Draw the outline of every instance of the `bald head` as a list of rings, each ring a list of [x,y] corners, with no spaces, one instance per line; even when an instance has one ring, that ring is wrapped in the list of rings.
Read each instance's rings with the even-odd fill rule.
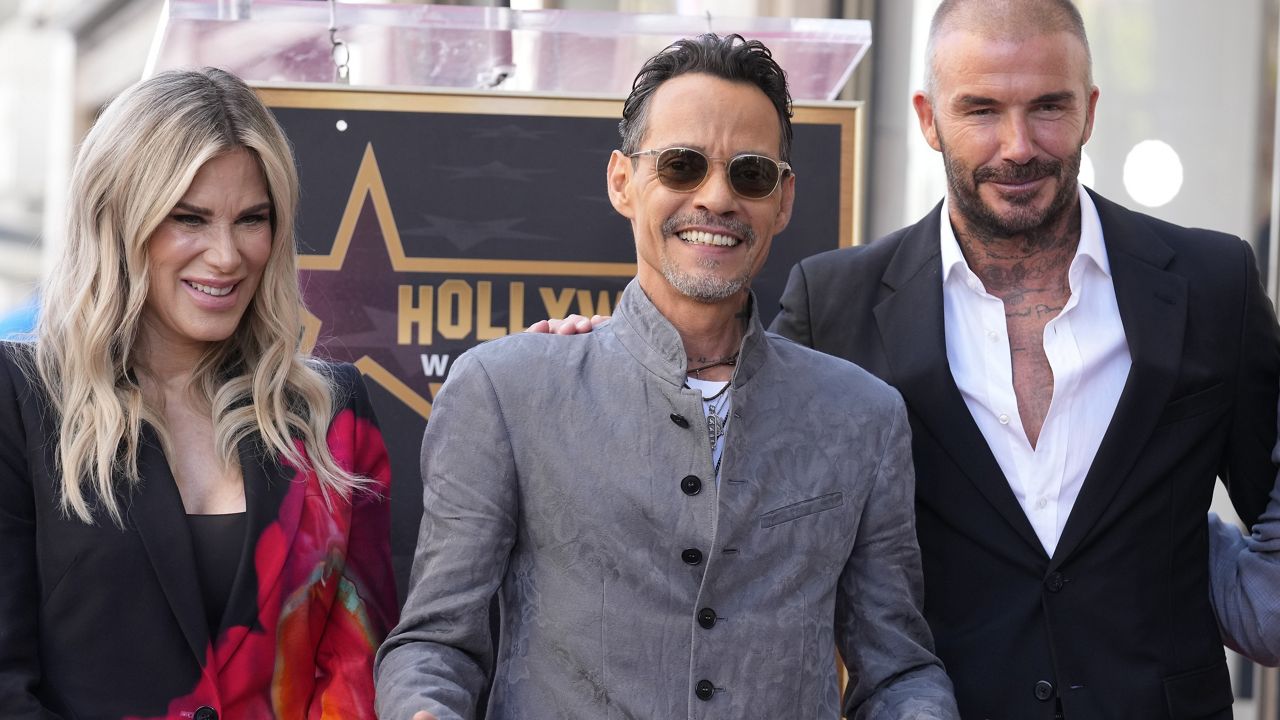
[[[936,89],[938,64],[947,60],[937,56],[940,38],[952,32],[964,32],[993,40],[1020,41],[1037,36],[1062,32],[1075,36],[1083,46],[1086,63],[1086,84],[1092,87],[1091,58],[1088,41],[1081,15],[1071,0],[943,0],[933,17],[926,51],[927,57],[924,92],[932,98]]]

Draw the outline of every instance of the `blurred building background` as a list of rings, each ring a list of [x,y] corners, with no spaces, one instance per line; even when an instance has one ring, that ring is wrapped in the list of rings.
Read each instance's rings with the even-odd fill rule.
[[[1220,229],[1253,240],[1263,258],[1270,205],[1274,134],[1277,0],[1233,0],[1228,4],[1193,0],[1077,0],[1089,28],[1101,96],[1095,133],[1086,150],[1086,182],[1104,194],[1176,223]],[[104,102],[141,75],[164,8],[163,0],[0,0],[0,47],[10,60],[0,65],[0,314],[24,301],[58,243],[62,196],[74,147]],[[845,90],[844,98],[866,101],[870,112],[864,236],[873,238],[917,219],[937,202],[945,187],[939,158],[920,138],[908,96],[919,83],[926,25],[938,0],[456,0],[447,4],[696,15],[863,18],[872,21],[874,45]],[[211,4],[251,5],[252,0],[209,0]]]
[[[1100,95],[1096,128],[1086,150],[1083,181],[1116,201],[1179,224],[1216,228],[1252,241],[1275,298],[1276,254],[1270,248],[1275,169],[1277,29],[1280,24],[1280,0],[1077,0],[1088,26]],[[61,209],[74,147],[106,100],[141,76],[165,6],[163,0],[0,0],[0,217],[0,333],[5,330],[3,318],[23,313],[60,243]],[[920,83],[927,25],[938,0],[478,0],[445,4],[729,17],[760,16],[868,19],[873,25],[873,46],[842,95],[868,104],[863,237],[872,238],[917,220],[941,198],[946,187],[939,158],[921,139],[908,97]],[[1276,720],[1273,678],[1236,661],[1237,718]],[[241,7],[251,0],[208,0],[213,3]]]

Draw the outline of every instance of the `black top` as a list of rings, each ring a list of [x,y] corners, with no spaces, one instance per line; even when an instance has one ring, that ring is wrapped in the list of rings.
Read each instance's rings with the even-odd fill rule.
[[[238,568],[246,531],[246,512],[214,515],[202,515],[188,514],[187,518],[195,557],[195,567],[206,612],[211,636],[216,636],[227,605]]]

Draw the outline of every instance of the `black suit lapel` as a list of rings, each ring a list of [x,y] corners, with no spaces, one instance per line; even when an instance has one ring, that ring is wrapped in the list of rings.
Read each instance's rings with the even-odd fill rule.
[[[945,341],[939,237],[940,207],[907,234],[886,270],[883,280],[889,290],[889,295],[875,307],[874,312],[888,360],[892,384],[901,392],[909,408],[986,499],[1024,540],[1042,554],[1044,550],[955,384],[947,359]]]
[[[1187,289],[1185,279],[1164,269],[1173,260],[1173,250],[1146,227],[1134,221],[1132,213],[1091,193],[1099,212],[1119,310],[1132,361],[1131,369],[1117,406],[1058,543],[1052,564],[1056,567],[1077,548],[1109,504],[1124,480],[1128,477],[1171,394],[1181,360],[1187,309]]]
[[[127,516],[139,534],[166,598],[182,632],[200,665],[204,667],[209,639],[208,623],[194,561],[194,555],[184,507],[169,466],[153,429],[144,424],[138,461],[143,484],[131,497]]]
[[[238,451],[243,478],[246,502],[246,534],[240,553],[239,565],[220,630],[224,631],[235,626],[247,627],[252,631],[263,631],[259,617],[258,595],[260,587],[271,587],[278,579],[297,529],[302,507],[302,492],[295,493],[295,497],[288,498],[296,474],[293,469],[275,462],[255,437],[239,442]],[[220,669],[230,659],[247,634],[239,633],[232,636],[231,644],[218,650],[216,660]]]

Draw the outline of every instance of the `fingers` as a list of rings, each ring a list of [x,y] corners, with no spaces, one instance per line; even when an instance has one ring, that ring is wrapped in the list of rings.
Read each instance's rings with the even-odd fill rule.
[[[577,314],[573,314],[560,321],[554,329],[555,333],[561,335],[573,335],[590,332],[593,328],[591,321],[583,316]]]
[[[420,711],[415,713],[412,720],[437,720],[436,716],[426,711]]]
[[[574,313],[563,319],[555,319],[543,320],[533,323],[524,332],[565,335],[573,335],[589,333],[601,324],[609,319],[609,317],[597,314],[589,318]]]

